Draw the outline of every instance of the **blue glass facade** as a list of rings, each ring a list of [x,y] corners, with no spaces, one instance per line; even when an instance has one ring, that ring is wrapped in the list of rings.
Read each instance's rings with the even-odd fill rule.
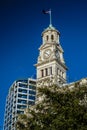
[[[6,102],[5,112],[4,121],[4,130],[15,130],[15,124],[17,119],[17,115],[19,114],[23,114],[25,109],[29,107],[30,106],[35,104],[36,92],[36,80],[34,79],[28,79],[24,80],[24,79],[22,80],[18,80],[13,83],[9,90],[8,97],[7,95]]]

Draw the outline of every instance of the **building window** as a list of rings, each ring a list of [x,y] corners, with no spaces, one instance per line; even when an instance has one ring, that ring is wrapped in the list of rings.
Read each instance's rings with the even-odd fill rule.
[[[62,72],[62,77],[65,78],[64,76],[64,72]]]
[[[51,39],[53,42],[54,38],[54,35],[51,35]]]
[[[18,97],[21,98],[25,98],[26,100],[27,96],[28,95],[19,94],[18,93]]]
[[[17,105],[17,109],[25,109],[26,107],[26,105]]]
[[[18,92],[24,93],[27,93],[27,90],[21,89],[19,87]]]
[[[19,83],[19,87],[25,88],[29,87],[27,85]]]
[[[58,67],[57,69],[57,75],[59,75],[59,71],[60,71]]]
[[[61,78],[63,75],[62,74],[62,70],[61,73]]]
[[[59,76],[61,76],[61,70],[59,70]]]
[[[48,69],[46,67],[45,72],[45,76],[48,76]]]
[[[17,110],[17,114],[24,114],[24,111]]]
[[[31,100],[35,100],[35,96],[31,95],[29,95],[29,99]]]
[[[29,86],[29,89],[36,90],[36,86]]]
[[[27,101],[25,100],[18,99],[18,103],[27,104]]]
[[[50,67],[50,75],[52,75],[52,67]]]
[[[36,103],[33,101],[29,101],[28,104],[30,105],[34,105]]]
[[[44,70],[41,70],[41,77],[44,77]]]
[[[29,90],[29,94],[36,95],[36,91]]]
[[[46,39],[48,42],[49,37],[47,34]]]
[[[34,81],[30,80],[29,83],[35,85],[36,85],[36,81]]]

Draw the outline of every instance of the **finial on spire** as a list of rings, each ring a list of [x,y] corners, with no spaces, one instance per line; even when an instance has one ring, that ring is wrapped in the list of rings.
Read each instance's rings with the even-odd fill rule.
[[[51,9],[50,9],[47,11],[43,10],[42,12],[45,14],[49,14],[50,18],[50,22],[49,27],[52,27],[52,20]]]

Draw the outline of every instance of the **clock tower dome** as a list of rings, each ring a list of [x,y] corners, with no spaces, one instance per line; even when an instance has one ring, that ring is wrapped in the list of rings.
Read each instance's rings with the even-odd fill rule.
[[[36,66],[35,64],[37,71],[37,86],[44,86],[42,85],[46,86],[53,85],[51,84],[60,85],[66,83],[66,72],[67,68],[65,64],[65,62],[63,56],[64,51],[63,50],[60,44],[60,39],[59,41],[60,36],[60,32],[54,27],[52,25],[48,25],[50,26],[46,28],[42,33],[42,44],[39,49],[39,54],[37,62]]]

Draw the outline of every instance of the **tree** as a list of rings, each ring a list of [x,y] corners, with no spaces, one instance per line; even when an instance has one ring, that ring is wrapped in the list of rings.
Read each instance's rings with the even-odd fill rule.
[[[53,85],[54,86],[44,87],[38,88],[38,95],[42,100],[37,102],[36,105],[29,108],[27,114],[23,115],[19,115],[17,123],[17,130],[45,130],[43,129],[50,130],[87,130],[87,108],[86,101],[84,104],[85,99],[84,97],[86,96],[87,92],[87,86],[83,86],[78,84],[75,84],[75,87],[72,89],[66,86],[67,87],[61,87],[61,88],[57,86]]]

